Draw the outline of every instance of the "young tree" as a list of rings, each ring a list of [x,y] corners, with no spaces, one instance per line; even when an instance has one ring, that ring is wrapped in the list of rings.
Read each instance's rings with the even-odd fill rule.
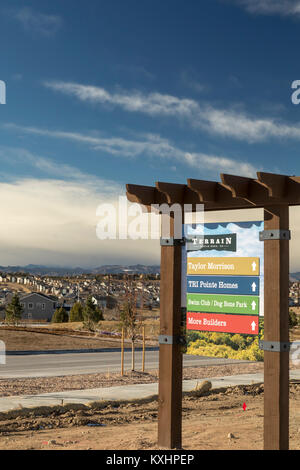
[[[134,345],[138,329],[139,329],[139,324],[138,320],[136,307],[135,300],[132,296],[128,296],[127,300],[123,304],[120,311],[120,320],[122,328],[124,328],[125,334],[131,339],[132,349],[132,371],[136,370],[135,369],[134,358]]]
[[[23,311],[23,307],[21,306],[19,297],[16,293],[12,298],[11,302],[8,304],[5,310],[5,320],[7,323],[11,323],[16,325],[21,318],[22,316]]]
[[[83,307],[81,303],[80,302],[76,302],[72,307],[72,308],[70,311],[69,321],[72,322],[81,322],[84,320],[83,313]]]
[[[68,314],[64,308],[62,307],[61,307],[57,309],[56,310],[53,315],[52,318],[51,322],[54,323],[61,323],[68,322],[69,319]]]
[[[87,300],[83,309],[83,313],[84,325],[87,328],[92,331],[95,331],[96,326],[100,321],[104,319],[103,314],[99,307],[97,307],[94,303],[92,299],[92,296],[88,296]]]

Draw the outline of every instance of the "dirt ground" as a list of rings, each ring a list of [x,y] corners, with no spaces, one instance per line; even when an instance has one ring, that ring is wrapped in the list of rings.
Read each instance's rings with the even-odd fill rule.
[[[15,379],[0,379],[0,396],[15,396],[19,395],[47,393],[64,391],[88,389],[102,387],[107,387],[136,384],[141,383],[153,383],[158,381],[158,370],[143,372],[126,372],[123,377],[118,373],[92,374],[76,375],[57,377],[43,377]],[[255,373],[263,370],[263,363],[255,363],[253,364],[238,364],[222,366],[221,365],[215,366],[187,367],[183,369],[183,379],[201,379],[209,377],[225,376],[248,373]]]
[[[88,408],[73,410],[61,407],[26,413],[22,416],[8,418],[0,415],[0,449],[71,450],[88,449],[119,450],[142,450],[157,449],[157,397],[150,401],[142,400],[138,403],[95,403]],[[183,449],[195,450],[200,449],[263,449],[263,386],[252,385],[212,391],[205,396],[199,397],[192,393],[185,395],[183,401]],[[290,384],[290,449],[300,449],[300,384]],[[247,407],[246,411],[242,410],[244,401]]]
[[[32,351],[41,350],[47,350],[82,349],[90,349],[120,347],[120,340],[107,340],[109,339],[93,336],[89,337],[89,336],[80,335],[75,333],[63,334],[58,335],[44,332],[21,331],[7,330],[0,328],[0,340],[5,342],[7,351],[17,351],[28,350]]]
[[[10,326],[4,325],[0,326],[0,340],[5,342],[7,351],[22,351],[26,350],[30,351],[41,350],[57,349],[61,350],[66,349],[85,349],[102,348],[121,347],[121,337],[115,336],[111,333],[119,332],[121,324],[117,321],[102,321],[99,326],[100,332],[93,332],[84,330],[81,322],[74,323],[48,324],[37,326],[30,325],[24,326]],[[158,328],[159,322],[152,320],[145,320],[146,345],[150,346],[157,345]],[[142,342],[142,336],[137,334],[136,346],[141,346]],[[125,337],[125,347],[131,347],[131,341]]]

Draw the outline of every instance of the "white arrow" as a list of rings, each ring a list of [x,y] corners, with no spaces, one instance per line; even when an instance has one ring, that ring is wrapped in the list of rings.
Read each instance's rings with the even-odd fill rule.
[[[255,321],[254,321],[251,323],[252,331],[255,331],[256,325]]]
[[[252,288],[252,292],[255,292],[256,290],[257,285],[256,284],[254,281],[251,286]]]
[[[252,310],[255,310],[256,306],[256,302],[254,300],[251,305],[252,306]]]
[[[256,269],[257,264],[255,263],[257,262],[253,261],[252,266],[252,270],[255,271]]]

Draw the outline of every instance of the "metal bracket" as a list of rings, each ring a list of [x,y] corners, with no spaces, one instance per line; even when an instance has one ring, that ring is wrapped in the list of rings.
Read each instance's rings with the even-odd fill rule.
[[[259,232],[259,239],[260,241],[271,240],[290,240],[291,238],[291,234],[290,230],[285,230],[275,229],[273,230],[266,230]]]
[[[164,335],[160,335],[159,338],[159,344],[166,344],[171,345],[175,344],[184,345],[186,344],[186,341],[184,337],[182,336],[174,336]]]
[[[259,348],[262,350],[266,351],[281,352],[286,351],[290,351],[290,347],[291,343],[289,342],[269,341],[267,341],[259,340]]]
[[[173,238],[175,237],[171,237],[169,238],[160,238],[160,245],[163,246],[184,246],[186,242],[186,240],[185,238],[179,239]]]

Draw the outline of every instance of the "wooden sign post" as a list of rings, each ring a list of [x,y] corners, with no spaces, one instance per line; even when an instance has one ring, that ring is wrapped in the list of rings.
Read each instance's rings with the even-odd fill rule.
[[[289,348],[283,346],[289,342],[289,244],[288,237],[284,239],[274,239],[270,238],[264,241],[265,246],[264,251],[265,266],[264,271],[265,292],[264,299],[265,310],[264,319],[264,336],[265,342],[270,342],[271,349],[264,351],[264,448],[270,450],[287,450],[289,446]],[[289,229],[289,206],[272,206],[264,211],[265,230],[278,235],[278,231]]]
[[[159,376],[158,441],[159,446],[166,448],[181,448],[182,422],[182,360],[181,345],[175,340],[180,336],[181,322],[181,255],[182,249],[180,245],[176,246],[162,245],[161,250],[161,272],[160,295],[160,327],[159,368]],[[174,233],[174,217],[170,217],[170,236],[173,237]]]
[[[289,443],[289,238],[289,206],[300,205],[300,177],[296,177],[258,172],[257,179],[221,174],[221,183],[211,181],[188,179],[187,184],[157,183],[155,187],[127,184],[127,196],[130,201],[142,204],[150,210],[152,205],[166,205],[170,207],[174,204],[179,204],[183,208],[186,203],[191,211],[196,211],[199,204],[203,204],[205,211],[218,211],[238,209],[264,208],[265,228],[260,237],[265,246],[264,259],[265,284],[264,289],[264,340],[261,344],[264,354],[264,448],[274,450],[287,450]],[[180,343],[181,303],[181,245],[173,241],[167,245],[162,243],[161,254],[161,295],[160,320],[159,385],[158,446],[168,448],[181,448],[182,396],[182,356]],[[171,230],[174,230],[174,218],[170,216]]]

